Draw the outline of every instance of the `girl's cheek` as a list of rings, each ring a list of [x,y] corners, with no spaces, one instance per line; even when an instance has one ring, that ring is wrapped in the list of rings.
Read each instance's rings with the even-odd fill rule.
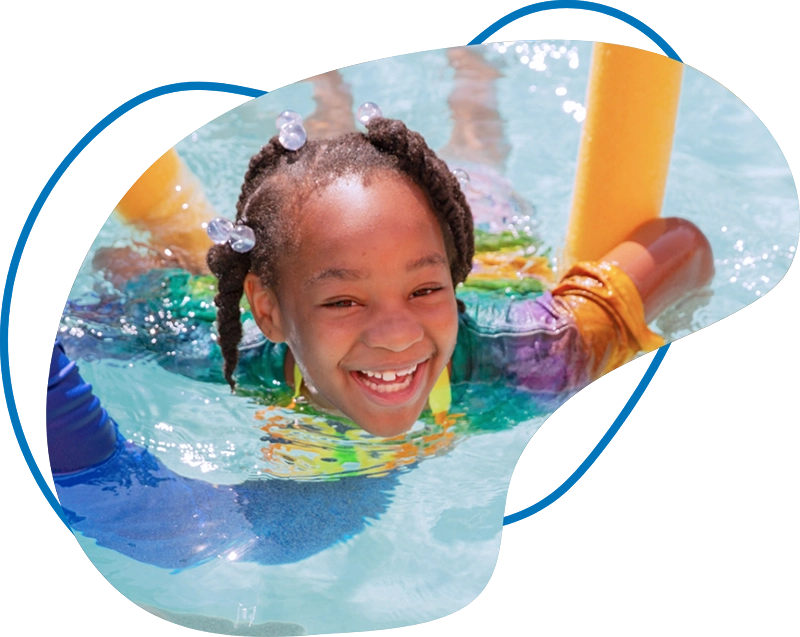
[[[437,308],[437,315],[439,323],[446,329],[457,330],[458,322],[458,309],[456,304],[453,300],[452,304],[449,302],[443,303],[441,307]]]

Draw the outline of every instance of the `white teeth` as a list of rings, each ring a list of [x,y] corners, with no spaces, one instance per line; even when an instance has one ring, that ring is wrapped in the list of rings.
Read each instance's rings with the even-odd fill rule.
[[[412,382],[413,378],[410,374],[405,376],[405,378],[399,382],[390,384],[379,384],[367,381],[364,381],[367,386],[378,393],[390,393],[403,390],[409,387]]]
[[[415,372],[419,364],[416,364],[406,369],[388,370],[379,372],[363,370],[359,372],[366,378],[362,378],[362,382],[373,391],[386,394],[405,390],[409,387],[413,381],[413,372]],[[367,379],[376,379],[384,382],[371,382]]]
[[[389,382],[396,380],[399,377],[407,376],[413,373],[416,369],[418,364],[406,369],[379,372],[367,371],[362,371],[361,373],[369,377],[375,378]]]

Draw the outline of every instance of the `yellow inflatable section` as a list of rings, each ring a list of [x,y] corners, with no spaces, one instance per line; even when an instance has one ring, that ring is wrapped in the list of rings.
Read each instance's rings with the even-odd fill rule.
[[[683,64],[654,53],[612,44],[595,43],[593,53],[586,102],[587,116],[582,130],[574,195],[564,255],[565,268],[577,261],[598,260],[622,241],[640,224],[660,215],[665,190],[681,87]]]
[[[205,196],[199,181],[181,159],[173,148],[151,165],[133,185],[116,207],[116,211],[128,222],[139,228],[150,232],[152,245],[178,260],[181,264],[194,273],[206,272],[205,255],[212,244],[205,230],[205,224],[217,215]]]

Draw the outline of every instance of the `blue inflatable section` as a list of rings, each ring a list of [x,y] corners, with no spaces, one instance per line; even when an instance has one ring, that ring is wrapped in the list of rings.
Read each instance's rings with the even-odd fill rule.
[[[58,496],[69,527],[97,541],[98,545],[118,551],[137,560],[164,568],[184,569],[217,557],[269,564],[293,563],[363,531],[369,519],[377,519],[387,508],[399,476],[395,473],[381,477],[352,477],[333,482],[254,479],[235,485],[219,485],[178,475],[165,466],[146,449],[125,440],[90,388],[81,378],[76,364],[68,359],[59,343],[53,347],[47,405],[48,440]]]

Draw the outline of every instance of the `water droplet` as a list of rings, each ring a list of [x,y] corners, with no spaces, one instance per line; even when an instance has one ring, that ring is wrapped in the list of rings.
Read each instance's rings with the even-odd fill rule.
[[[279,143],[286,149],[292,151],[299,150],[305,144],[307,137],[306,131],[301,124],[293,123],[288,123],[281,127],[279,135]]]
[[[243,225],[238,225],[230,232],[230,245],[233,250],[240,253],[245,253],[250,251],[255,246],[256,240],[254,231],[250,227]]]
[[[234,228],[233,223],[229,220],[221,217],[217,217],[208,223],[206,230],[208,235],[215,244],[223,244],[229,240],[231,232]]]
[[[378,105],[372,102],[365,102],[357,109],[357,118],[360,123],[365,126],[375,117],[382,117],[382,112]]]

